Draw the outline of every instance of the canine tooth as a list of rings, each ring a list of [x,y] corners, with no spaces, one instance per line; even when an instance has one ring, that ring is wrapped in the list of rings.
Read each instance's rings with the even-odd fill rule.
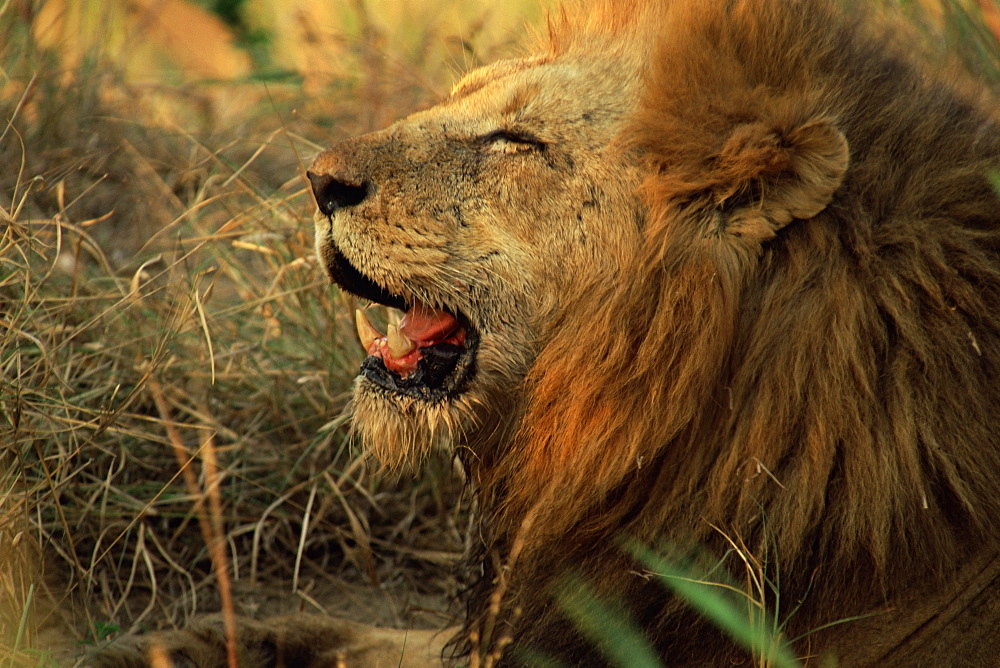
[[[410,353],[416,348],[416,344],[411,340],[399,332],[398,326],[390,323],[387,327],[387,336],[389,349],[391,354],[394,359],[399,359]]]
[[[398,327],[399,324],[404,315],[404,312],[398,309],[391,307],[386,307],[387,322]]]
[[[366,313],[360,309],[356,309],[355,314],[356,326],[358,335],[363,348],[367,351],[371,346],[373,342],[383,336],[371,323]]]

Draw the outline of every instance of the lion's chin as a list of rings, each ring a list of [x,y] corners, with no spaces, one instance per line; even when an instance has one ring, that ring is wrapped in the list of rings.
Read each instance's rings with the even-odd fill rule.
[[[365,450],[388,469],[395,470],[417,467],[435,450],[450,450],[472,426],[474,419],[461,400],[456,399],[431,402],[387,390],[364,376],[356,378],[352,406],[353,417],[352,428]]]

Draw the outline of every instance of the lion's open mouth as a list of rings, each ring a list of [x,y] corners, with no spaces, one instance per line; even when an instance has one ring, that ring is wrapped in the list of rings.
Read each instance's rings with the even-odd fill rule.
[[[360,373],[367,379],[386,390],[424,400],[440,400],[461,392],[474,372],[474,357],[478,336],[462,313],[434,308],[414,299],[408,300],[387,290],[373,281],[352,265],[339,250],[332,249],[327,269],[333,281],[346,291],[368,301],[387,307],[386,333],[382,332],[372,324],[365,310],[360,308],[355,313],[358,335],[368,355],[361,366]]]

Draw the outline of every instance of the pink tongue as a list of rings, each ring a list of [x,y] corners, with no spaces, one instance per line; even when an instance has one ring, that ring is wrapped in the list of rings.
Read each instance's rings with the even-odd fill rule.
[[[406,312],[400,322],[399,329],[400,333],[416,343],[420,348],[445,339],[458,329],[459,323],[451,314],[417,303]]]

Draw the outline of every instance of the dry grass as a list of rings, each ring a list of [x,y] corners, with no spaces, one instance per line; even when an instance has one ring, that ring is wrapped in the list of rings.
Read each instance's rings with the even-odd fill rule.
[[[133,80],[108,54],[94,52],[69,68],[58,52],[42,50],[30,30],[38,2],[0,2],[0,427],[0,665],[73,664],[115,632],[178,625],[229,600],[239,613],[264,615],[298,608],[354,611],[387,624],[420,623],[421,605],[437,610],[457,586],[446,570],[463,548],[460,488],[442,459],[422,481],[385,479],[367,466],[350,444],[340,415],[361,357],[351,318],[312,257],[311,199],[304,187],[301,167],[326,143],[370,129],[434,99],[474,55],[471,44],[430,29],[409,49],[424,48],[425,62],[389,50],[382,27],[364,21],[364,2],[352,5],[360,18],[336,43],[360,68],[329,82],[290,72],[268,85],[250,80],[192,86]],[[376,593],[352,600],[359,584]]]

